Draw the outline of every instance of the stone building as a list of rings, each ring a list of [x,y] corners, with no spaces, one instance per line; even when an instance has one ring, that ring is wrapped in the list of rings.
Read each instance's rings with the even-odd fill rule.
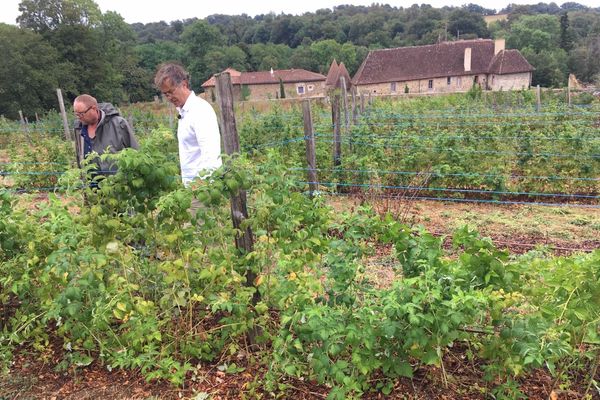
[[[435,93],[466,92],[476,84],[484,90],[517,90],[530,88],[533,68],[518,50],[505,50],[505,40],[476,39],[472,40],[439,43],[432,45],[396,48],[370,51],[351,82],[359,93],[370,93],[378,95],[386,95],[408,93]]]
[[[282,97],[281,92],[281,87],[283,87],[284,98],[300,98],[321,97],[325,95],[325,86],[326,78],[324,75],[301,69],[276,70],[251,72],[240,72],[231,68],[229,68],[223,72],[230,72],[233,88],[234,100],[258,100],[277,99]],[[208,100],[214,100],[216,97],[215,78],[214,76],[202,84],[205,91],[204,97]]]
[[[350,91],[351,87],[352,81],[348,71],[343,62],[338,65],[337,61],[334,59],[331,64],[327,76],[325,85],[327,90],[342,89],[341,82],[343,81],[339,78],[343,77],[345,82],[346,90]]]

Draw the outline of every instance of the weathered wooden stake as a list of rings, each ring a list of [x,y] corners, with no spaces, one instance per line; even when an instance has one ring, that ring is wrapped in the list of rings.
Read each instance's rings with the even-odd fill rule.
[[[344,112],[344,131],[345,135],[347,133],[349,129],[350,121],[347,102],[347,91],[345,77],[341,76],[340,79],[340,84],[341,84],[343,100],[342,104]]]
[[[314,134],[311,111],[310,100],[303,100],[303,112],[304,128],[306,148],[306,156],[308,169],[307,174],[310,196],[312,197],[318,189],[318,185],[316,165],[316,158]]]
[[[235,155],[240,153],[239,138],[237,130],[234,110],[233,91],[230,74],[226,72],[215,75],[218,101],[221,112],[221,128],[225,154],[235,157]],[[248,218],[246,191],[240,190],[231,196],[231,213],[234,228],[242,232],[234,238],[236,247],[240,252],[245,254],[253,251],[253,233],[249,226],[243,229],[241,226],[243,221]],[[246,274],[246,287],[255,287],[256,273],[249,269]],[[260,301],[260,294],[256,287],[252,300],[254,306]],[[254,334],[251,334],[249,340],[254,341]]]
[[[351,91],[352,97],[352,124],[355,125],[356,125],[357,119],[357,113],[358,113],[356,101],[356,91],[354,87],[353,87]]]
[[[135,134],[134,125],[134,119],[132,114],[130,113],[129,112],[127,119],[127,121],[133,133]]]
[[[63,99],[62,92],[60,88],[56,89],[58,101],[61,114],[63,123],[63,127],[65,136],[65,140],[71,140],[71,136],[69,127]]]
[[[363,115],[365,110],[365,99],[364,94],[362,91],[360,94],[360,111],[361,115]]]
[[[29,133],[29,129],[26,121],[26,117],[25,119],[21,110],[19,110],[20,121],[21,129],[28,141],[31,143],[31,139]]]
[[[333,134],[333,162],[334,168],[341,165],[341,134],[340,101],[340,93],[335,93],[332,97],[332,112]]]
[[[541,110],[541,92],[540,85],[537,85],[536,94],[537,104],[536,108],[537,112],[540,112]]]
[[[570,79],[567,88],[567,100],[568,106],[570,109],[571,105],[571,96]]]

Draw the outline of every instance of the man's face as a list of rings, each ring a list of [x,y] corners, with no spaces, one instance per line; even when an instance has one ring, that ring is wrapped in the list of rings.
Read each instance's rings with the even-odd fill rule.
[[[85,125],[89,125],[98,122],[98,114],[96,106],[89,106],[83,103],[79,102],[75,102],[73,106],[74,112],[78,119]]]
[[[160,87],[160,89],[164,96],[173,104],[177,107],[183,107],[190,93],[184,81],[178,85],[173,84],[172,80],[168,79],[165,79]]]

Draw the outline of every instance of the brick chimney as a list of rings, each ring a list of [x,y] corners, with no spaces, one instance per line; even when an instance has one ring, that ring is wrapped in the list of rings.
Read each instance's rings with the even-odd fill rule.
[[[464,59],[464,68],[465,72],[467,72],[471,71],[471,48],[465,48]]]
[[[495,48],[494,49],[494,55],[498,54],[501,51],[505,50],[505,39],[496,39],[494,43]]]

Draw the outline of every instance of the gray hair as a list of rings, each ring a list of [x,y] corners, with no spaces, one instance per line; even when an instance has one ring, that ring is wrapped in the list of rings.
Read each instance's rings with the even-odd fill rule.
[[[81,94],[75,98],[73,103],[75,104],[75,103],[79,102],[89,107],[90,106],[98,106],[98,102],[95,98],[88,94]]]
[[[190,75],[181,64],[177,63],[165,63],[160,65],[155,75],[154,82],[155,86],[159,89],[166,80],[170,80],[172,84],[179,85],[186,81],[188,88],[190,85]]]

